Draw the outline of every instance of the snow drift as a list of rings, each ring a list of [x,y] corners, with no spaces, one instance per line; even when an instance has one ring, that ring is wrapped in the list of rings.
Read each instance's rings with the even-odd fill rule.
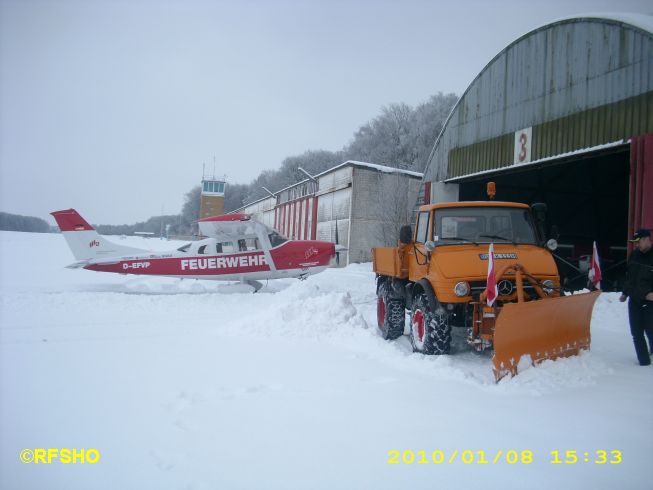
[[[488,355],[475,354],[456,343],[453,356],[429,357],[413,354],[407,338],[385,343],[377,333],[374,279],[369,263],[328,270],[303,282],[292,280],[271,281],[257,294],[238,284],[115,275],[64,269],[71,257],[61,236],[0,231],[0,487],[9,489],[218,488],[461,488],[480,485],[484,488],[649,488],[648,455],[652,448],[653,369],[637,366],[629,334],[626,309],[612,293],[599,297],[591,324],[592,350],[577,357],[547,362],[495,385]],[[102,456],[95,465],[23,464],[18,457],[22,449],[39,448],[96,448]],[[455,451],[484,451],[489,464],[466,464],[459,458],[440,464],[387,464],[391,450],[451,454]],[[500,451],[532,451],[531,464],[491,460]],[[155,239],[130,238],[124,245],[163,249],[172,245]],[[573,464],[554,464],[552,451],[576,451],[579,460]],[[623,454],[620,464],[596,464],[598,450]]]

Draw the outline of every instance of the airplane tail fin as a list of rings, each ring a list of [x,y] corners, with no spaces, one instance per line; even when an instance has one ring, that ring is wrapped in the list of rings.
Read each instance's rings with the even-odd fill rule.
[[[76,210],[72,209],[57,211],[50,213],[56,221],[74,256],[76,260],[83,261],[128,255],[140,254],[148,250],[119,245],[107,240],[97,233],[97,232]]]

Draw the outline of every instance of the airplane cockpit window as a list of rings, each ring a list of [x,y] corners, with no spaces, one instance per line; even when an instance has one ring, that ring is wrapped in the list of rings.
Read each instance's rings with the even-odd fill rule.
[[[235,250],[232,242],[224,242],[220,243],[216,243],[216,249],[217,253],[233,253]]]
[[[286,242],[288,239],[281,235],[275,231],[274,231],[268,235],[270,240],[271,247],[275,247],[280,245]]]
[[[198,254],[205,254],[206,252],[207,245],[203,245],[198,248]]]
[[[190,243],[187,244],[177,249],[178,251],[183,252],[188,252],[188,251],[192,244]]]
[[[258,238],[245,238],[237,240],[238,251],[241,252],[252,251],[261,249]]]

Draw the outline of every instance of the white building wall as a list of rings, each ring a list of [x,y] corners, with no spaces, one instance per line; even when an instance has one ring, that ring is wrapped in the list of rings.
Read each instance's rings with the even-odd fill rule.
[[[318,194],[328,191],[332,191],[350,185],[352,181],[353,170],[353,166],[346,166],[342,167],[339,167],[330,172],[328,171],[318,177]]]
[[[367,262],[372,260],[371,251],[372,247],[396,246],[399,236],[399,230],[401,226],[410,224],[411,215],[421,182],[419,178],[399,173],[390,173],[375,171],[367,168],[355,167],[353,174],[352,208],[351,219],[351,235],[349,239],[349,262]]]

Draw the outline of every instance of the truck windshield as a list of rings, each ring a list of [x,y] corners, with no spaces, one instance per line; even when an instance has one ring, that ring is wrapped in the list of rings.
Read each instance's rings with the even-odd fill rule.
[[[469,242],[478,243],[497,243],[508,242],[516,244],[536,244],[537,242],[535,230],[529,210],[524,208],[500,207],[458,207],[452,208],[436,209],[435,214],[434,241],[438,244],[449,244]]]

